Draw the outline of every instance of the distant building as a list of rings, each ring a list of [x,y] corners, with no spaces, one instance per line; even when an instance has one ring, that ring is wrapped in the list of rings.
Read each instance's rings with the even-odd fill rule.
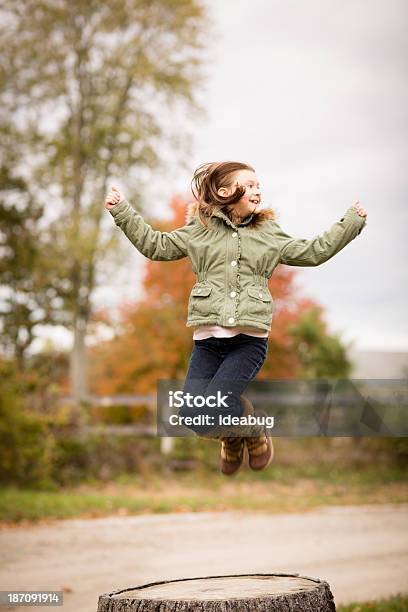
[[[350,377],[358,379],[408,379],[408,352],[379,351],[371,350],[362,350],[352,349],[348,351],[348,356],[354,367]]]

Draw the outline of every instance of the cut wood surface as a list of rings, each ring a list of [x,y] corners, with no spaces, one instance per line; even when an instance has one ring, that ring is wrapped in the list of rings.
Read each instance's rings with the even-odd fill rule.
[[[155,582],[103,594],[99,598],[97,612],[129,612],[133,610],[140,612],[187,612],[221,612],[234,611],[247,612],[265,611],[275,612],[293,610],[297,612],[335,612],[335,606],[328,582],[295,574],[274,574],[251,574],[204,577]]]

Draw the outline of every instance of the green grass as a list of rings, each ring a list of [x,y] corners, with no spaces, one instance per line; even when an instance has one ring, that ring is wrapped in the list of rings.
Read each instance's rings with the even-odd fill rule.
[[[364,485],[370,486],[387,482],[408,482],[407,470],[373,465],[364,467],[354,468],[349,466],[335,465],[328,463],[314,464],[308,465],[306,461],[304,465],[284,465],[274,466],[270,469],[260,471],[257,475],[257,480],[268,481],[293,482],[300,479],[309,479],[319,482],[327,482],[331,484]],[[240,473],[240,478],[248,481],[253,480],[253,473],[247,470]]]
[[[271,513],[309,511],[323,505],[347,505],[393,503],[408,503],[408,487],[406,472],[370,468],[365,470],[328,469],[324,467],[271,467],[267,470],[255,474],[244,467],[239,474],[230,479],[201,468],[191,472],[172,472],[168,470],[167,474],[150,472],[144,475],[132,476],[125,474],[105,483],[95,480],[89,480],[81,485],[44,490],[12,487],[6,487],[0,490],[0,522],[5,523],[37,522],[41,520],[149,513],[216,511],[232,510]]]
[[[398,595],[387,599],[362,603],[354,603],[347,605],[337,607],[338,612],[408,612],[408,596],[404,595]]]

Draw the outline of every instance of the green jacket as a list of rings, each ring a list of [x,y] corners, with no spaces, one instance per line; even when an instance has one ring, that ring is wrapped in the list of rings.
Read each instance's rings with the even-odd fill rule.
[[[195,202],[188,206],[185,226],[170,232],[163,232],[153,229],[134,209],[126,199],[122,201],[109,210],[115,221],[135,247],[146,257],[155,261],[171,261],[189,257],[196,280],[189,297],[187,327],[201,325],[250,326],[269,331],[271,327],[274,305],[268,285],[268,280],[279,263],[294,266],[317,266],[329,260],[359,234],[366,223],[365,217],[361,217],[352,205],[343,216],[326,231],[312,239],[296,239],[285,233],[275,220],[275,212],[271,209],[262,209],[253,213],[236,226],[227,215],[218,209],[210,220],[208,229],[200,222],[198,207]],[[208,215],[209,207],[205,204],[200,206],[201,214]]]

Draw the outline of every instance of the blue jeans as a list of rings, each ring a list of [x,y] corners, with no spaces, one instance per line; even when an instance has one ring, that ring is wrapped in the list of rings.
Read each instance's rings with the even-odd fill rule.
[[[179,412],[180,416],[195,416],[206,412],[215,418],[216,423],[220,415],[242,416],[244,409],[240,396],[259,371],[264,363],[268,352],[268,338],[256,337],[241,333],[235,336],[224,338],[211,337],[201,340],[194,340],[194,348],[191,356],[183,389],[184,394],[189,393],[194,396],[199,395],[205,398],[211,395],[217,396],[217,392],[226,398],[227,407],[222,405],[211,407],[182,406]],[[198,434],[205,434],[213,430],[213,426],[203,425],[187,426]]]

